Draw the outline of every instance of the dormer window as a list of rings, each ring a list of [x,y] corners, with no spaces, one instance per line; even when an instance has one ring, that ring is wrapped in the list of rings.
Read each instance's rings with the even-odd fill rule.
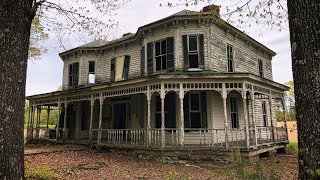
[[[89,62],[88,77],[88,84],[94,84],[95,82],[95,62]]]
[[[79,64],[77,61],[76,63],[70,64],[69,65],[69,70],[68,74],[69,82],[69,86],[74,86],[72,87],[78,86],[79,72]]]
[[[262,60],[259,59],[258,62],[259,76],[263,78],[264,77],[263,64]]]
[[[203,69],[204,67],[204,36],[203,34],[199,34],[197,35],[184,35],[182,36],[183,44],[184,58],[185,68],[189,69]]]
[[[234,72],[234,56],[233,52],[234,54],[233,46],[229,44],[227,44],[227,59],[228,63],[227,61],[228,67],[228,72]]]

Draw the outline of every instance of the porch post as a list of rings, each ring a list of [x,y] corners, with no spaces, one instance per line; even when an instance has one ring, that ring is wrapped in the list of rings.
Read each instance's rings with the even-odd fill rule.
[[[32,106],[31,122],[31,140],[35,139],[34,138],[34,129],[35,115],[35,108],[36,110],[35,105]]]
[[[225,83],[223,83],[222,86],[223,90],[222,91],[223,107],[224,112],[225,126],[225,148],[227,149],[229,148],[228,133],[228,125],[227,110],[226,99],[227,101],[227,92],[225,87]]]
[[[286,113],[286,109],[285,98],[285,94],[283,94],[282,104],[283,108],[284,115],[283,113],[284,119],[284,123],[286,135],[287,141],[288,139],[288,133],[287,126]]]
[[[30,105],[31,104],[29,100],[29,105],[28,115],[27,130],[27,140],[30,140],[30,136],[31,122],[31,109],[32,107]]]
[[[98,137],[97,144],[99,145],[101,142],[101,136],[102,122],[102,118],[103,106],[104,100],[102,96],[102,92],[100,95],[100,105],[99,118],[99,122],[98,133]]]
[[[270,118],[271,124],[273,128],[273,142],[276,142],[277,137],[276,134],[276,123],[274,119],[273,121],[273,116],[272,107],[273,109],[272,102],[272,98],[271,89],[269,95],[269,100],[270,114]]]
[[[165,145],[165,121],[164,106],[165,98],[164,85],[162,82],[161,87],[160,97],[161,101],[161,149],[164,149]]]
[[[90,116],[89,131],[89,143],[91,146],[92,142],[92,135],[93,137],[92,129],[93,115],[94,101],[93,97],[91,97],[90,105],[91,111],[90,112]]]
[[[184,146],[184,109],[183,105],[184,95],[183,85],[184,84],[180,83],[179,95],[180,103],[180,132],[181,130],[180,135],[180,145],[183,146]]]
[[[64,104],[65,111],[64,115],[64,119],[63,134],[63,139],[64,141],[67,137],[67,109],[68,105],[66,100]]]
[[[147,86],[147,148],[149,148],[151,143],[151,97],[150,86]]]
[[[37,106],[37,115],[36,130],[36,136],[39,140],[40,138],[40,133],[39,135],[40,129],[40,119],[41,109],[41,105],[39,106]]]
[[[58,120],[56,126],[56,141],[58,141],[60,131],[59,130],[60,121],[61,109],[61,104],[62,103],[58,102]]]
[[[47,114],[47,123],[46,128],[48,129],[49,122],[50,116],[50,105],[48,105]]]
[[[257,131],[255,117],[255,109],[254,111],[255,107],[255,103],[254,92],[253,85],[252,87],[251,98],[251,102],[252,116],[252,120],[254,128],[254,138],[255,146],[256,148],[258,143],[257,140]]]
[[[243,84],[243,90],[242,94],[243,104],[244,115],[245,125],[246,132],[245,130],[246,140],[246,145],[247,149],[250,149],[250,144],[249,129],[249,125],[247,115],[247,108],[246,93],[245,84]]]

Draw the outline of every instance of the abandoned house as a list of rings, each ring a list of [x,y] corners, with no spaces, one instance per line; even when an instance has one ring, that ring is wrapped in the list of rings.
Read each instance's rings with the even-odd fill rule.
[[[276,53],[223,20],[219,16],[219,8],[213,5],[204,8],[200,12],[184,10],[165,18],[140,27],[135,34],[131,33],[124,34],[121,38],[111,41],[98,40],[75,48],[59,54],[64,64],[62,90],[49,93],[35,95],[27,97],[30,103],[28,131],[27,141],[41,139],[65,143],[72,142],[104,147],[154,149],[208,149],[231,150],[236,148],[251,153],[258,153],[285,147],[288,142],[286,126],[277,128],[276,123],[275,107],[279,105],[284,109],[284,93],[289,88],[272,80],[272,59]],[[49,115],[51,109],[59,110],[58,121],[54,129],[39,127],[40,115],[41,110],[47,110]]]

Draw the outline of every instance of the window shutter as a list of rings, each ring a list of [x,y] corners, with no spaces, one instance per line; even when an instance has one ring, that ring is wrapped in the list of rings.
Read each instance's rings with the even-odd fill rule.
[[[167,57],[167,71],[174,71],[175,66],[174,59],[174,37],[170,37],[166,39],[167,45],[166,43],[167,49],[167,53],[166,51]]]
[[[199,46],[199,68],[204,68],[204,36],[203,34],[199,34],[198,38]]]
[[[186,69],[189,68],[189,60],[188,45],[188,37],[187,35],[183,35],[182,38],[183,48],[184,66]]]
[[[151,75],[153,72],[153,46],[154,46],[153,42],[151,42],[147,44],[147,69],[148,75]]]
[[[140,74],[142,78],[145,74],[145,47],[144,45],[141,49],[141,59],[140,70]]]
[[[115,57],[111,59],[111,71],[109,72],[111,72],[110,76],[110,80],[113,81],[115,81]]]
[[[128,56],[126,55],[124,59],[123,73],[122,76],[124,80],[127,80],[129,75],[129,71],[130,61],[130,56]]]
[[[74,84],[72,85],[77,86],[78,86],[79,80],[79,63],[77,62],[78,63],[74,63]]]

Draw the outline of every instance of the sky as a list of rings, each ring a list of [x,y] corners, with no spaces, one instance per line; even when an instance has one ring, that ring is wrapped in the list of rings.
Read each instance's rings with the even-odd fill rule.
[[[38,60],[34,61],[29,60],[28,64],[27,75],[26,96],[56,91],[62,83],[62,77],[63,63],[58,55],[62,50],[56,47],[57,41],[51,33],[49,33],[49,39],[44,42],[43,44],[49,51]],[[206,4],[190,7],[180,6],[168,8],[169,7],[160,7],[160,3],[165,2],[164,0],[131,0],[126,6],[117,11],[117,15],[113,17],[119,22],[119,27],[113,36],[120,36],[125,33],[130,32],[135,33],[139,27],[152,22],[173,14],[184,9],[194,10],[198,11]],[[241,29],[246,31],[252,37],[277,53],[277,55],[272,59],[273,80],[277,82],[282,83],[292,80],[292,75],[290,51],[290,46],[289,31],[285,30],[279,31],[266,28],[256,31],[257,27],[252,26],[251,28]],[[79,45],[77,41],[73,43],[73,45],[71,40],[71,46],[75,47]],[[288,29],[286,24],[284,29]]]

